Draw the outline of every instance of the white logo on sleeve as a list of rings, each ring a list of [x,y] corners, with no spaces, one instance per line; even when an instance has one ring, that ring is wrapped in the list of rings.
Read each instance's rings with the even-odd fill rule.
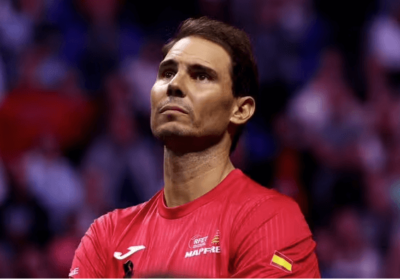
[[[127,249],[130,251],[123,255],[122,254],[121,252],[114,252],[114,257],[119,260],[122,260],[139,251],[145,249],[145,246],[141,245],[137,246],[132,246]]]
[[[72,270],[71,271],[69,274],[69,277],[72,277],[78,274],[79,270],[79,267],[77,267]]]

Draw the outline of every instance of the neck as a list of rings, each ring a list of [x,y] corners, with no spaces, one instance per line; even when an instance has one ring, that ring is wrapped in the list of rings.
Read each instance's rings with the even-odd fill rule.
[[[164,147],[164,181],[165,185],[164,190],[166,205],[169,207],[179,206],[194,200],[207,193],[219,184],[234,168],[229,157],[229,150],[221,146],[227,146],[220,143],[215,146],[209,148],[203,151],[183,154],[175,152]]]

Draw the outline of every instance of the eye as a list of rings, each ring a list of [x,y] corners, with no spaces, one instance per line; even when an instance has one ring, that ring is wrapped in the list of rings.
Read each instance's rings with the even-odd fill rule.
[[[161,75],[162,78],[170,79],[174,77],[175,73],[175,71],[170,70],[166,70],[162,72]]]
[[[196,73],[195,75],[194,73],[194,78],[199,81],[206,81],[211,80],[211,78],[208,74],[202,73]]]

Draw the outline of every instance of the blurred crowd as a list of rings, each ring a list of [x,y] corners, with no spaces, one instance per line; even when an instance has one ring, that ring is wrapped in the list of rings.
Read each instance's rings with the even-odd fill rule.
[[[0,277],[10,278],[47,277],[67,277],[74,252],[81,238],[94,219],[116,208],[128,207],[147,200],[163,187],[162,175],[163,147],[152,136],[149,126],[150,107],[149,94],[156,77],[161,55],[161,47],[173,33],[180,22],[188,17],[206,15],[238,26],[250,34],[259,68],[261,89],[258,97],[256,115],[248,125],[232,158],[234,164],[258,182],[292,197],[298,202],[312,230],[316,242],[322,277],[349,278],[400,277],[400,0],[347,1],[343,0],[209,0],[184,1],[70,0],[0,0]]]

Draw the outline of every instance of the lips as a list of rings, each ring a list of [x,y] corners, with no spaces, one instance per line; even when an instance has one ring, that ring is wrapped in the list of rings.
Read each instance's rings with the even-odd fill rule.
[[[180,112],[185,114],[189,114],[188,113],[186,110],[179,106],[175,105],[167,105],[163,106],[160,110],[160,114],[161,113],[168,111],[175,111]]]

